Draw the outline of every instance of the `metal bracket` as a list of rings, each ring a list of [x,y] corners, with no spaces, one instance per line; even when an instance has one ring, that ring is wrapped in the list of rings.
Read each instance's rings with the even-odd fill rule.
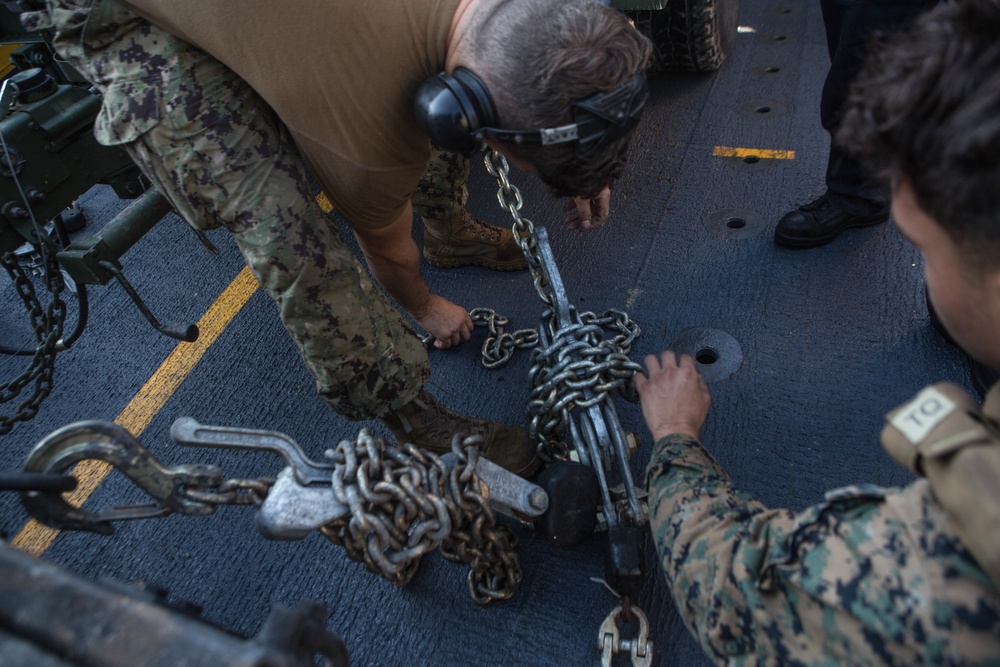
[[[350,510],[348,505],[337,501],[331,487],[307,487],[299,484],[293,468],[287,466],[278,476],[267,497],[254,517],[255,525],[262,536],[271,540],[302,540],[310,533],[348,514]]]

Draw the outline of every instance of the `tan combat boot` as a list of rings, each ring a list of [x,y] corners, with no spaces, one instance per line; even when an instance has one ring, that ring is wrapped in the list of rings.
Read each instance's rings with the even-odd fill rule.
[[[540,470],[543,464],[539,457],[526,429],[466,416],[452,411],[443,406],[427,390],[422,390],[418,397],[398,410],[382,418],[400,445],[409,442],[421,448],[439,455],[451,452],[452,436],[456,433],[463,435],[482,435],[483,443],[479,445],[480,453],[494,463],[522,477],[530,477]]]
[[[422,218],[425,227],[424,240],[424,255],[431,265],[440,268],[450,268],[468,265],[480,266],[501,271],[523,270],[527,268],[527,263],[511,229],[503,228],[487,224],[472,217],[468,211],[462,209],[446,220]]]

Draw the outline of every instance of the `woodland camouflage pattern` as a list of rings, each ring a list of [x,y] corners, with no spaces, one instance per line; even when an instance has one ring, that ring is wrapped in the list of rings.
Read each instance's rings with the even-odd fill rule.
[[[370,419],[401,407],[416,396],[430,373],[426,350],[403,318],[388,302],[344,243],[334,221],[319,208],[301,156],[272,111],[246,83],[214,59],[135,16],[116,0],[47,0],[47,10],[21,14],[26,29],[54,28],[56,50],[100,90],[104,103],[94,128],[99,143],[123,146],[184,219],[199,230],[223,226],[231,232],[254,275],[275,301],[282,319],[316,379],[318,391],[335,410],[350,419]]]
[[[684,622],[710,657],[719,665],[1000,665],[1000,594],[950,528],[947,518],[924,479],[899,490],[857,485],[828,492],[825,503],[796,512],[769,509],[733,487],[730,479],[696,439],[675,434],[657,442],[647,472],[651,528],[666,579]]]
[[[453,215],[462,215],[466,206],[468,195],[466,184],[469,178],[471,168],[470,159],[460,154],[445,151],[432,144],[430,158],[427,170],[421,179],[418,189],[411,198],[414,212],[421,217],[425,225],[429,222],[450,220]]]

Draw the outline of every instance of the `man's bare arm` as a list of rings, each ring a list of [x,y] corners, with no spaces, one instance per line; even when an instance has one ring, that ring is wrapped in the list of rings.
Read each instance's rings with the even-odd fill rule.
[[[473,326],[466,309],[432,293],[421,275],[419,249],[412,239],[412,206],[408,204],[401,216],[390,225],[377,229],[354,229],[354,233],[364,254],[367,263],[374,277],[397,303],[416,320],[418,324],[435,337],[435,346],[442,349],[450,347],[470,338]]]

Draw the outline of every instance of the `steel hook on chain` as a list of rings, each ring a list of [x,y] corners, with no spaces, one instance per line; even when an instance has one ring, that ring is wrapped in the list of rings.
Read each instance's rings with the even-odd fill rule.
[[[222,469],[213,465],[188,464],[167,467],[155,457],[125,428],[106,421],[81,421],[63,427],[46,436],[33,448],[24,464],[24,472],[65,474],[75,463],[89,459],[104,461],[117,469],[154,499],[153,503],[103,509],[95,513],[69,504],[58,491],[26,491],[21,494],[22,501],[29,514],[46,525],[57,529],[86,530],[106,535],[114,532],[110,521],[168,516],[174,513],[201,515],[214,513],[215,505],[186,498],[181,491],[187,486],[203,488],[218,486],[222,480]]]
[[[628,655],[634,667],[648,667],[652,664],[653,650],[653,643],[649,638],[649,623],[645,614],[637,607],[632,605],[626,600],[627,610],[621,605],[614,608],[605,619],[599,631],[598,642],[598,647],[602,652],[602,666],[610,667],[615,655],[621,653]],[[630,617],[637,621],[638,627],[635,638],[630,639],[623,638],[618,625],[618,619],[628,623]]]

